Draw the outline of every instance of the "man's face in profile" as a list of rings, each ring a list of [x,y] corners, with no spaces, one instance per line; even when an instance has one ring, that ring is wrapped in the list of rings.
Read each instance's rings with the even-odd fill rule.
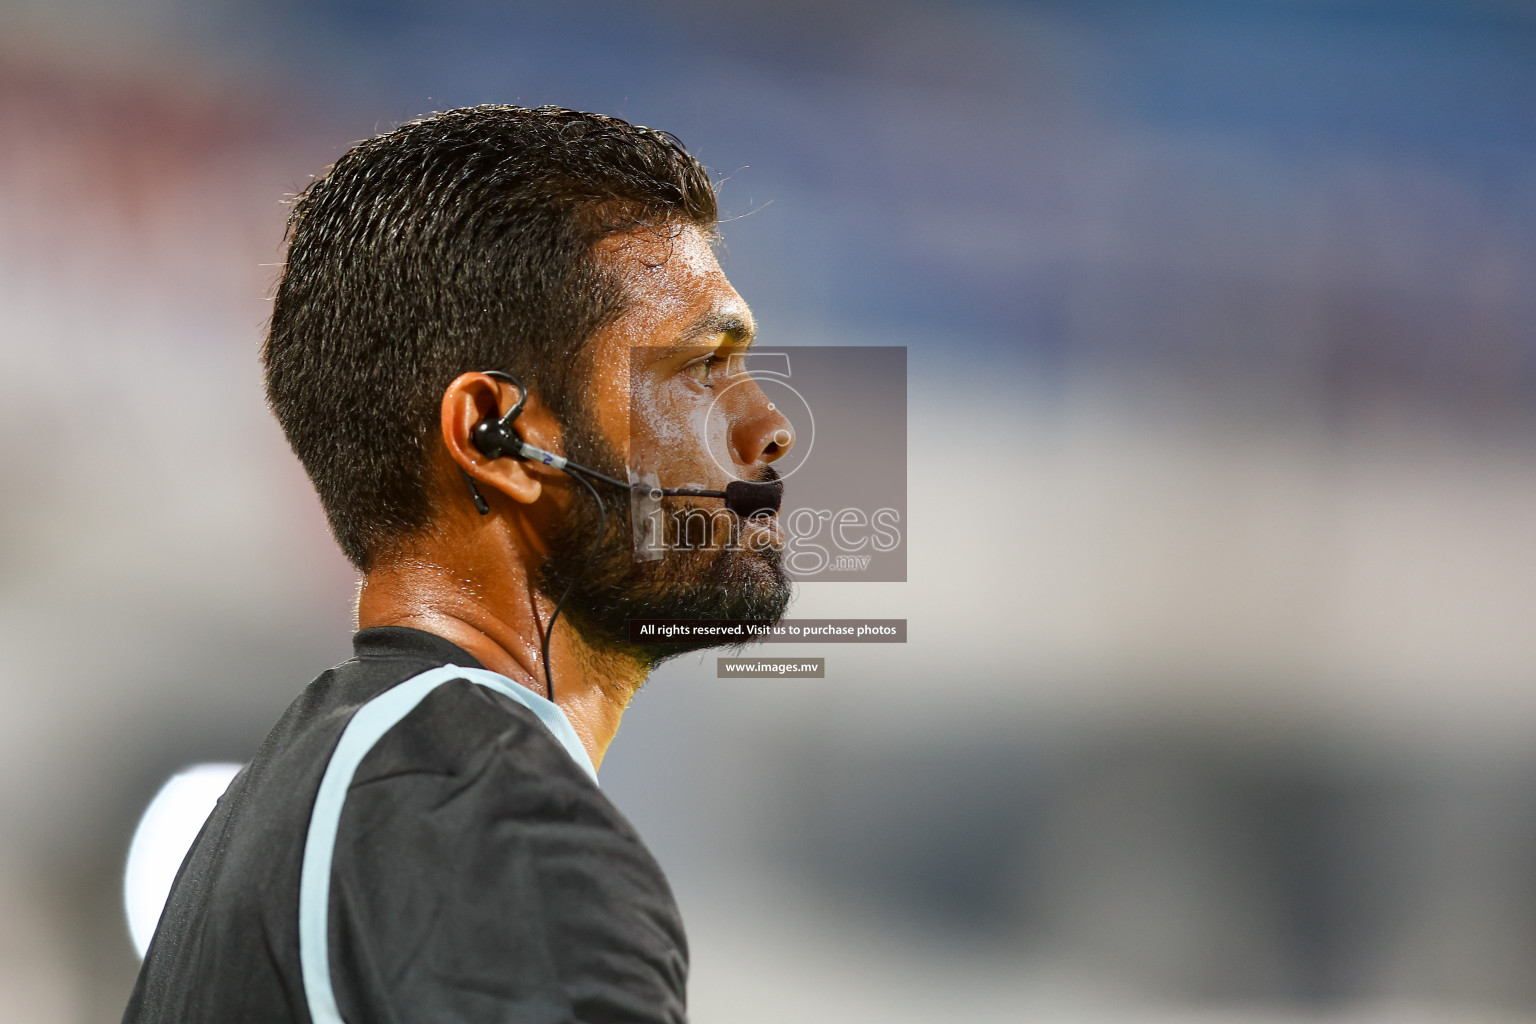
[[[629,297],[626,311],[590,339],[584,363],[586,375],[566,431],[566,451],[578,460],[621,479],[631,470],[655,476],[663,487],[693,486],[722,490],[732,479],[761,480],[775,476],[771,466],[792,444],[792,427],[741,369],[755,329],[750,310],[725,277],[704,234],[695,227],[664,226],[611,235],[597,245],[597,260],[623,283]],[[783,535],[776,517],[740,519],[723,512],[719,499],[663,498],[667,534],[663,559],[643,562],[635,559],[628,518],[628,496],[608,506],[608,530],[589,570],[582,571],[599,533],[599,516],[588,495],[574,489],[570,517],[556,531],[542,576],[548,592],[558,593],[574,580],[569,606],[573,624],[593,638],[630,648],[628,619],[779,619],[792,593],[781,555]],[[640,653],[653,660],[698,648],[687,644],[643,645]]]

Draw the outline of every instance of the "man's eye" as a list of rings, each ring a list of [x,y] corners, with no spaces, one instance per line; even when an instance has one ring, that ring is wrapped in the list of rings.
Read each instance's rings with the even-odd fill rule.
[[[707,382],[725,360],[719,357],[712,356],[687,365],[683,368],[683,372],[701,382]]]

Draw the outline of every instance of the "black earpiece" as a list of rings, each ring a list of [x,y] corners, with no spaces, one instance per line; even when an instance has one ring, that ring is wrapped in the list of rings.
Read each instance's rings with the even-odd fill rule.
[[[482,419],[472,430],[471,439],[477,450],[488,458],[512,457],[521,459],[523,444],[514,431],[514,423],[526,405],[527,391],[521,380],[509,373],[492,370],[484,371],[485,375],[502,382],[511,384],[517,389],[518,397],[511,409],[503,416],[491,414]],[[461,469],[477,511],[482,516],[489,515],[490,508],[472,477]]]
[[[517,377],[502,371],[484,371],[486,376],[514,386],[518,393],[517,400],[504,416],[489,415],[476,424],[472,432],[472,441],[478,450],[489,459],[507,456],[522,458],[522,440],[514,433],[513,425],[524,409],[527,399],[527,389]]]

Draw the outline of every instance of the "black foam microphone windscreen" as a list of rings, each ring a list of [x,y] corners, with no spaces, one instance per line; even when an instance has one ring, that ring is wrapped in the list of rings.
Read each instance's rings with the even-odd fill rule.
[[[725,489],[725,499],[726,507],[740,517],[746,518],[775,515],[782,504],[783,480],[776,480],[759,482],[734,480],[728,483]]]

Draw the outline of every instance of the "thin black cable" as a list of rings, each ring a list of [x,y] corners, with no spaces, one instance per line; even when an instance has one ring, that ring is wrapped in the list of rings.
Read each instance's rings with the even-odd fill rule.
[[[512,444],[511,453],[515,455],[522,450],[522,442],[513,431],[513,424],[522,412],[528,397],[528,390],[519,378],[509,372],[498,370],[481,371],[492,379],[511,385],[517,389],[518,398],[509,411],[495,419],[495,423]],[[563,469],[569,472],[581,474],[630,492],[641,489],[641,485],[618,479],[591,468],[568,462]],[[722,490],[708,490],[688,488],[658,488],[663,496],[696,496],[726,498],[728,494]],[[475,495],[477,507],[483,516],[489,512],[473,481],[466,472],[465,477]],[[495,450],[487,450],[477,439],[476,444],[485,454],[495,457],[505,453],[505,442],[498,442]],[[486,420],[476,430],[486,427],[492,421]]]
[[[577,473],[567,473],[568,477],[581,483],[592,496],[597,504],[600,517],[600,525],[597,537],[580,572],[571,578],[556,604],[542,637],[541,653],[546,677],[547,697],[553,704],[555,700],[549,650],[550,640],[555,623],[566,600],[570,595],[577,581],[586,576],[606,536],[607,517],[605,504],[591,483]]]
[[[643,491],[644,485],[636,483],[629,483],[582,465],[567,461],[563,469],[573,475],[583,475],[630,492]],[[710,490],[694,488],[655,488],[662,496],[689,496],[727,498],[727,492],[720,490]]]

